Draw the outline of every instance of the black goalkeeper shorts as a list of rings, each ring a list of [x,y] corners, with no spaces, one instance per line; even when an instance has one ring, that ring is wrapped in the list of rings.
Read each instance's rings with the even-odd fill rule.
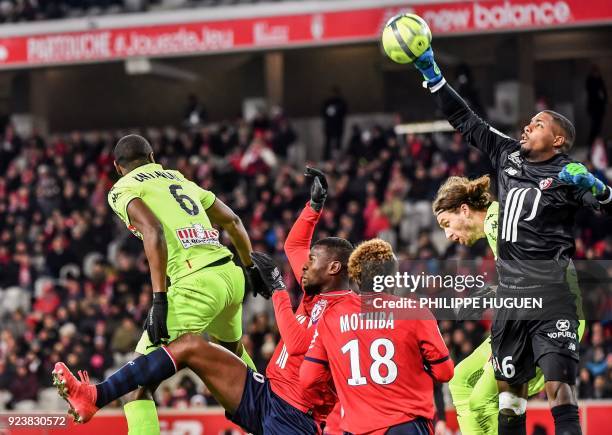
[[[576,313],[575,304],[570,303],[571,299],[560,295],[554,307],[549,306],[539,320],[532,313],[526,314],[523,309],[509,308],[501,308],[496,311],[491,330],[491,340],[494,372],[497,380],[505,381],[512,386],[526,383],[535,376],[536,364],[543,370],[546,381],[561,381],[571,385],[575,383],[575,378],[579,356],[578,319]],[[551,364],[551,357],[542,359],[545,355],[557,356],[555,364]]]

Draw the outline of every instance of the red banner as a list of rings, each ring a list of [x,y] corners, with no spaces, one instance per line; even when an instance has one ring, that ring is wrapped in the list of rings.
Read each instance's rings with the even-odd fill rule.
[[[404,7],[383,7],[325,12],[213,21],[204,21],[159,25],[102,29],[93,31],[72,32],[0,38],[0,68],[68,63],[96,62],[137,57],[160,57],[221,52],[239,50],[281,48],[377,40],[384,23],[392,16],[399,12],[411,11],[420,15],[428,21],[434,36],[527,29],[538,29],[607,23],[612,22],[612,1],[608,0],[496,0],[490,1],[427,4],[414,4]]]

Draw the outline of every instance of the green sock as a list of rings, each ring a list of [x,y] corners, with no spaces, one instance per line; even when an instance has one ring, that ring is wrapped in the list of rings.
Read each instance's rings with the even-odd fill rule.
[[[242,347],[242,353],[240,357],[252,370],[257,371],[257,369],[255,365],[250,356],[244,347],[243,345]]]
[[[124,406],[124,410],[128,424],[128,435],[160,435],[160,427],[154,400],[136,400],[128,403]]]

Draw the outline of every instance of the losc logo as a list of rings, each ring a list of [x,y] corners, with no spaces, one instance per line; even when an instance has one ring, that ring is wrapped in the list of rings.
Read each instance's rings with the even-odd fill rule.
[[[570,324],[569,320],[565,319],[561,319],[556,322],[556,328],[561,332],[569,331],[567,330],[570,328]]]
[[[547,178],[539,181],[539,186],[541,190],[545,190],[549,188],[552,184],[553,183],[553,179],[550,177]]]
[[[327,304],[327,300],[323,299],[320,299],[314,306],[312,310],[311,315],[310,325],[316,324],[321,316]]]

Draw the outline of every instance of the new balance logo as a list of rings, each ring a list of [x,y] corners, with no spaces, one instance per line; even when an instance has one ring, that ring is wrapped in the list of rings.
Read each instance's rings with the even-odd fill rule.
[[[520,156],[520,151],[516,151],[508,155],[508,160],[509,160],[516,165],[519,166],[522,164],[522,160]]]
[[[505,172],[513,176],[517,174],[518,172],[515,168],[511,167],[508,167],[504,169]]]
[[[511,188],[506,198],[504,210],[502,232],[501,236],[503,240],[510,242],[517,242],[518,224],[525,200],[527,196],[531,191],[535,191],[535,197],[529,214],[523,221],[527,222],[533,220],[537,214],[537,210],[541,196],[541,190],[534,188]]]

